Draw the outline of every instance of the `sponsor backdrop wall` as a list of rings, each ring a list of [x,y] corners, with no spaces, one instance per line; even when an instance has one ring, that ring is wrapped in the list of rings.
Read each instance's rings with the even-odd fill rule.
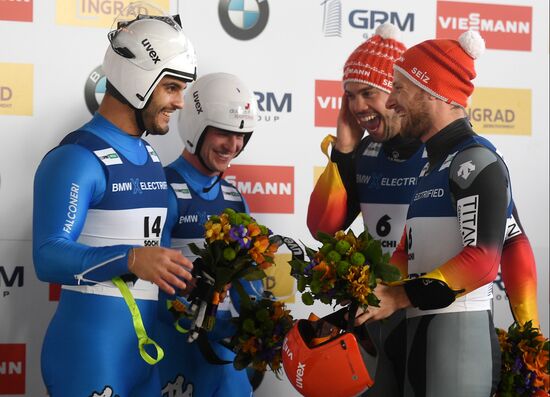
[[[197,49],[200,74],[221,71],[236,73],[254,90],[260,111],[258,127],[246,151],[225,175],[247,198],[253,215],[275,231],[314,245],[305,225],[307,205],[315,177],[325,162],[318,145],[327,133],[334,133],[341,92],[341,68],[348,54],[386,20],[398,25],[408,46],[431,37],[456,37],[467,28],[478,29],[486,39],[488,50],[477,62],[478,76],[469,112],[476,130],[496,143],[509,165],[517,206],[536,255],[539,277],[538,298],[544,334],[549,335],[548,304],[549,217],[548,132],[548,69],[549,61],[548,2],[532,0],[485,0],[481,3],[429,0],[413,3],[403,0],[372,1],[356,0],[253,0],[244,2],[233,0],[159,0],[155,3],[173,13],[181,12],[185,30]],[[127,0],[0,0],[0,36],[4,38],[0,52],[0,128],[2,151],[0,161],[0,395],[41,397],[47,395],[40,376],[40,351],[45,329],[56,307],[58,288],[38,281],[33,268],[31,249],[32,187],[34,173],[42,156],[68,132],[87,122],[104,93],[105,81],[100,67],[107,42],[107,33],[114,17],[127,4]],[[306,308],[295,294],[295,288],[284,265],[290,255],[282,253],[266,284],[277,295],[287,300],[296,317],[304,317],[313,310],[322,315],[331,309],[321,305]],[[179,155],[182,144],[174,126],[169,136],[149,139],[166,165]],[[494,284],[496,325],[506,328],[512,320],[500,277]],[[268,375],[256,392],[256,396],[297,395],[288,382]],[[164,396],[189,396],[184,390],[166,390]],[[240,12],[244,3],[251,8],[247,14]]]

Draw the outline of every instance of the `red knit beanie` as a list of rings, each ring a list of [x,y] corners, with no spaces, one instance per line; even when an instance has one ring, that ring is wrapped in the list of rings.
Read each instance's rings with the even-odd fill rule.
[[[393,77],[393,64],[403,53],[407,48],[398,40],[400,33],[399,29],[394,25],[390,23],[384,23],[377,27],[374,35],[359,46],[355,50],[349,57],[344,66],[343,75],[343,81],[344,89],[347,82],[356,82],[365,83],[375,87],[385,92],[390,93],[392,87]]]
[[[433,96],[451,104],[457,104],[463,107],[467,107],[467,100],[473,91],[474,87],[471,81],[476,77],[474,65],[474,59],[478,58],[485,50],[485,42],[477,31],[465,31],[458,40],[442,39],[427,40],[408,49],[394,65],[395,70],[401,73],[416,85]]]

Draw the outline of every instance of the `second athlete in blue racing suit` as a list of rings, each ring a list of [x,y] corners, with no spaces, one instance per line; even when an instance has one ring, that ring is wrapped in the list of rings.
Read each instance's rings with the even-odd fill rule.
[[[193,254],[189,251],[188,244],[193,242],[200,246],[204,245],[205,231],[204,225],[210,215],[219,215],[227,207],[239,212],[249,212],[242,195],[221,177],[231,162],[243,149],[251,135],[256,123],[256,109],[254,95],[237,76],[224,73],[213,73],[201,77],[186,91],[186,102],[195,104],[187,107],[180,113],[179,128],[185,147],[181,156],[165,169],[170,188],[167,224],[162,240],[164,244],[181,249],[186,256],[193,258]],[[233,366],[234,353],[222,345],[223,339],[231,337],[236,330],[231,321],[239,313],[239,301],[236,291],[232,286],[226,299],[219,305],[214,329],[207,334],[211,347],[219,358],[230,363],[221,365],[211,364],[203,355],[196,341],[189,344],[187,334],[179,333],[174,324],[174,320],[167,308],[167,303],[177,298],[162,293],[159,302],[160,323],[157,335],[158,343],[165,348],[166,356],[159,364],[163,397],[245,397],[253,394],[246,370],[238,371]],[[251,282],[240,280],[248,295],[255,297],[262,296],[262,285],[260,281]]]
[[[231,287],[229,296],[219,305],[214,328],[208,335],[212,348],[219,358],[231,362],[223,365],[210,364],[203,355],[196,342],[187,343],[188,335],[177,331],[174,326],[174,319],[167,309],[167,301],[176,298],[161,292],[159,303],[159,310],[162,321],[158,325],[158,336],[156,340],[166,351],[165,358],[159,363],[161,378],[163,397],[176,397],[185,395],[197,397],[216,396],[251,396],[252,390],[246,371],[236,371],[232,364],[235,354],[220,343],[225,338],[230,338],[236,330],[231,321],[238,313],[238,296]],[[204,225],[210,215],[220,214],[225,208],[231,208],[238,212],[248,212],[244,199],[235,187],[223,180],[216,182],[217,176],[211,177],[203,175],[182,157],[166,168],[167,181],[171,187],[166,228],[166,242],[173,248],[181,249],[186,257],[193,261],[194,257],[187,245],[192,242],[200,246],[204,243]],[[250,295],[261,296],[262,288],[261,282],[242,281]],[[202,189],[210,187],[214,183],[214,187],[205,193]],[[184,326],[189,323],[181,322]]]

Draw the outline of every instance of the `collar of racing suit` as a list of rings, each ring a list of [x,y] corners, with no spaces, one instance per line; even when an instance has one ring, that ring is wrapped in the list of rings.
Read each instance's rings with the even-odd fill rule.
[[[418,150],[422,144],[421,140],[410,138],[406,138],[398,134],[397,135],[384,142],[382,145],[384,152],[388,158],[397,161],[403,161],[408,159],[412,157]]]
[[[475,134],[469,121],[468,118],[461,118],[452,122],[437,133],[426,142],[426,149],[430,166],[429,171],[445,157],[453,147],[469,137]]]

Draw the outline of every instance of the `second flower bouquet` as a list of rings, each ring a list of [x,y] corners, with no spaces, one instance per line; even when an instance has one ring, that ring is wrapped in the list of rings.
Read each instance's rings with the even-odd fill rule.
[[[341,231],[336,232],[334,236],[322,233],[317,234],[317,240],[323,245],[317,250],[305,247],[308,259],[304,260],[294,259],[289,262],[292,268],[292,274],[297,279],[298,289],[302,294],[302,301],[309,306],[316,300],[329,304],[337,304],[349,302],[356,302],[358,306],[365,308],[369,306],[378,306],[380,301],[373,292],[378,282],[390,283],[399,280],[401,276],[397,268],[389,264],[389,254],[384,254],[380,242],[376,240],[366,231],[356,237],[351,229],[347,232]]]

